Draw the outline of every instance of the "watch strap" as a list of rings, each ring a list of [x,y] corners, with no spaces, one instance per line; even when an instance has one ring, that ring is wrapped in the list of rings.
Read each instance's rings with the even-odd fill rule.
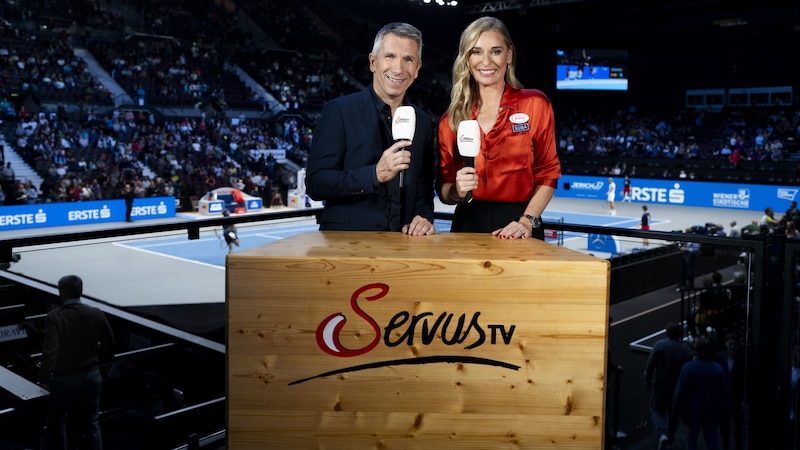
[[[528,214],[524,214],[520,217],[523,217],[529,220],[531,224],[533,229],[535,229],[540,228],[542,223],[541,218],[532,216]]]

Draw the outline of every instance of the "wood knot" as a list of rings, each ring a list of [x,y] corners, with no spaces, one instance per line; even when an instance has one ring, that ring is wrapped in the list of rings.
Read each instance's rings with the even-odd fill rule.
[[[565,410],[565,414],[563,415],[571,415],[573,411],[574,407],[573,400],[569,395],[566,400]]]
[[[422,414],[418,414],[415,418],[414,424],[413,428],[415,429],[413,430],[418,430],[421,428],[423,419],[423,415]]]

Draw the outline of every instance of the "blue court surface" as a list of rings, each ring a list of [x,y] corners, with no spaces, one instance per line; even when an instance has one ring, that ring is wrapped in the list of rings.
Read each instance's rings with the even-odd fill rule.
[[[114,244],[140,251],[153,253],[166,257],[218,267],[224,270],[227,246],[223,240],[218,238],[211,229],[203,229],[198,240],[188,240],[185,235],[121,241]],[[298,234],[318,230],[317,223],[301,223],[239,227],[240,247],[234,247],[234,252],[263,245],[271,242]],[[639,217],[612,216],[605,214],[590,214],[547,210],[543,218],[544,222],[556,223],[557,222],[627,228],[636,228],[640,222]],[[436,220],[435,225],[437,233],[449,232],[450,222],[445,220]],[[568,232],[563,235],[564,242],[572,240],[586,240],[586,234]],[[653,225],[659,222],[653,221]]]

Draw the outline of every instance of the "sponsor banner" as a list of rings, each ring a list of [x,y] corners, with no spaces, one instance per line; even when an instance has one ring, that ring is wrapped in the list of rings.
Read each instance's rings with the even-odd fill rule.
[[[110,222],[125,222],[125,204],[123,198],[104,201],[87,201],[4,206],[0,207],[0,232],[12,230],[105,223]],[[175,197],[148,197],[135,199],[131,213],[132,220],[146,220],[176,217]]]
[[[282,161],[286,159],[286,149],[250,149],[251,157],[256,158],[256,159],[262,156],[266,159],[271,154],[276,161]]]
[[[18,340],[27,338],[27,330],[23,325],[19,324],[9,325],[0,327],[0,342],[5,342],[14,340]]]
[[[604,252],[614,255],[620,254],[622,251],[621,243],[619,241],[615,240],[613,236],[603,234],[589,233],[587,237],[587,249],[591,251]]]
[[[782,211],[788,208],[790,202],[797,200],[798,187],[789,186],[767,185],[747,185],[726,183],[703,182],[687,180],[665,180],[636,178],[631,180],[631,201],[654,204],[677,205],[684,206],[762,211],[767,207],[772,207],[776,211]],[[564,198],[579,198],[605,200],[608,187],[608,176],[585,176],[563,175],[560,180],[556,196]],[[618,190],[616,197],[618,202],[623,198],[622,187],[624,177],[616,176],[614,180]]]

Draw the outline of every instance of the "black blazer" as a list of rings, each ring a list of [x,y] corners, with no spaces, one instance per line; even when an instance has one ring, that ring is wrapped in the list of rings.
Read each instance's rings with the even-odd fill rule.
[[[324,200],[325,204],[320,220],[320,230],[375,231],[401,231],[387,229],[389,225],[387,211],[389,200],[387,187],[377,181],[376,166],[385,149],[382,137],[381,120],[374,104],[370,86],[360,92],[332,100],[325,105],[314,131],[307,167],[306,181],[306,192],[313,200]],[[409,148],[412,154],[410,168],[405,171],[404,182],[406,191],[403,224],[409,224],[417,214],[433,222],[433,204],[435,161],[433,142],[434,131],[432,119],[427,113],[415,107],[417,118],[413,143]]]

